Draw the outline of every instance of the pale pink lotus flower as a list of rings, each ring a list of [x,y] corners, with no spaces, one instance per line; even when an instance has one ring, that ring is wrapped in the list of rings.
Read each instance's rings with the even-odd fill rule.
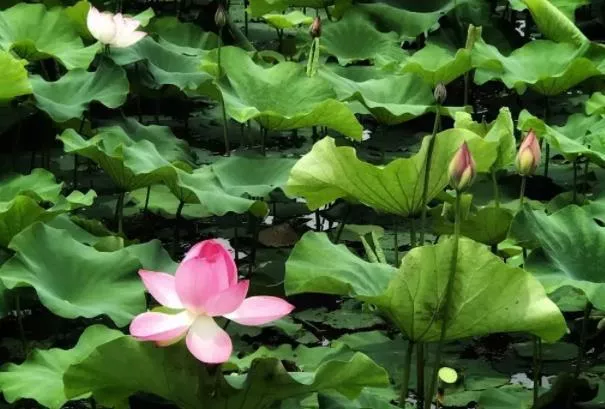
[[[516,159],[516,166],[519,173],[523,176],[529,176],[533,175],[539,165],[541,158],[541,152],[539,142],[533,129],[530,129],[523,141],[519,149]]]
[[[121,13],[115,14],[108,12],[101,12],[91,5],[87,17],[87,26],[92,36],[103,44],[121,48],[129,47],[145,37],[146,33],[141,31],[136,31],[140,24],[140,22],[132,18],[123,16]]]
[[[249,280],[238,281],[237,268],[231,255],[223,242],[218,239],[199,242],[188,251],[174,275],[166,273],[140,270],[139,273],[147,290],[159,303],[168,308],[180,310],[174,313],[146,312],[135,317],[130,326],[130,334],[137,339],[145,341],[154,341],[161,346],[171,345],[186,336],[186,345],[190,352],[202,362],[216,364],[228,361],[232,352],[232,343],[228,334],[215,322],[214,317],[222,316],[243,325],[258,326],[274,321],[290,313],[294,307],[283,299],[271,296],[255,296],[246,298],[249,286]]]
[[[466,141],[465,140],[454,155],[448,167],[449,183],[452,188],[460,192],[466,190],[473,182],[476,175],[476,164],[469,149]]]

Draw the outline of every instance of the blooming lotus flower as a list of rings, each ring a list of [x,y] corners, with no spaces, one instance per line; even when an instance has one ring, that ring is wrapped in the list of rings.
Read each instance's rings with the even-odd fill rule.
[[[185,336],[187,348],[199,361],[215,364],[227,361],[232,353],[232,343],[228,334],[215,322],[214,317],[222,316],[243,325],[257,326],[276,320],[290,313],[294,307],[281,298],[269,296],[255,296],[246,298],[249,286],[249,280],[238,281],[237,269],[232,256],[219,240],[207,240],[198,243],[189,250],[180,264],[174,276],[166,273],[140,270],[139,273],[147,290],[163,306],[179,310],[177,313],[145,312],[135,317],[130,326],[130,334],[137,339],[145,341],[154,341],[161,346],[173,344]]]
[[[145,37],[146,33],[135,30],[140,26],[140,22],[132,18],[123,16],[121,13],[115,14],[107,12],[100,13],[95,7],[91,6],[87,16],[87,25],[88,29],[94,38],[104,44],[120,48],[129,47]]]
[[[529,176],[533,174],[539,165],[541,158],[541,152],[538,140],[534,131],[530,129],[519,149],[516,160],[516,166],[519,173],[524,176]]]
[[[458,191],[463,191],[471,186],[476,174],[476,167],[475,162],[465,141],[455,154],[450,163],[448,170],[449,178],[451,187]]]

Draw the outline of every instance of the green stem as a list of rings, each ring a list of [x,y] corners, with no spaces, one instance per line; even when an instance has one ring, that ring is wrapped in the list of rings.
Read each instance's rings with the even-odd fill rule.
[[[316,209],[314,213],[315,213],[315,220],[316,226],[315,230],[318,232],[321,232],[322,230],[321,220],[320,215],[319,209]]]
[[[27,357],[29,350],[28,342],[25,333],[23,321],[23,312],[21,308],[21,302],[19,293],[17,292],[15,299],[15,306],[17,317],[17,321],[19,332],[20,337],[22,344],[23,353],[24,357]]]
[[[425,364],[424,343],[420,342],[416,344],[416,354],[417,376],[417,385],[416,389],[417,403],[417,408],[422,408],[424,404],[425,390]]]
[[[573,162],[573,183],[572,200],[572,204],[576,204],[577,202],[577,176],[578,158],[576,158]]]
[[[261,152],[264,157],[266,154],[266,143],[267,135],[268,131],[267,128],[262,127],[261,130]]]
[[[248,34],[249,18],[248,14],[247,9],[249,5],[249,1],[248,0],[244,0],[244,34],[247,38]]]
[[[410,218],[410,244],[412,248],[416,247],[418,243],[417,244],[416,235],[416,222],[414,218]],[[422,246],[425,243],[421,243]]]
[[[440,336],[437,348],[433,372],[430,382],[427,398],[424,405],[425,409],[430,409],[433,397],[437,386],[438,372],[440,368],[443,348],[446,336],[450,310],[454,291],[453,290],[456,274],[460,233],[460,229],[461,219],[460,215],[461,201],[461,191],[456,191],[455,212],[454,238],[449,276],[445,291],[445,299],[442,311],[443,316]]]
[[[395,257],[395,267],[399,267],[400,260],[399,259],[399,252],[398,231],[398,223],[397,216],[395,216],[394,225],[394,236],[393,240]]]
[[[223,96],[221,99],[221,106],[223,125],[223,134],[224,140],[225,156],[230,156],[230,150],[228,132],[228,123],[225,102]],[[218,74],[219,79],[222,75],[221,55],[222,43],[222,36],[223,28],[221,27],[218,34],[217,58]]]
[[[587,302],[584,311],[583,319],[580,336],[580,342],[574,375],[574,380],[572,384],[572,388],[568,395],[567,408],[571,408],[572,406],[575,389],[577,382],[582,370],[583,362],[585,358],[588,328],[588,324],[593,307],[592,302]]]
[[[470,71],[468,72],[466,72],[464,76],[464,106],[466,106],[468,105],[469,95]]]
[[[404,355],[403,370],[403,376],[400,394],[400,407],[403,408],[405,407],[406,400],[408,396],[409,388],[409,384],[411,369],[411,360],[414,344],[411,340],[408,340],[408,343],[405,356]]]
[[[428,142],[427,152],[425,161],[424,176],[422,195],[421,221],[419,239],[420,245],[424,245],[424,240],[426,220],[428,203],[427,202],[430,175],[430,171],[436,135],[440,124],[440,107],[438,103],[435,115],[433,130]]]
[[[118,231],[118,235],[123,235],[123,211],[126,192],[121,192],[118,197],[118,200],[116,204],[116,212]]]
[[[493,191],[495,206],[498,210],[500,207],[500,197],[499,186],[497,181],[496,172],[495,170],[492,170],[491,175],[492,179]]]
[[[149,202],[150,198],[150,194],[151,186],[148,186],[147,188],[145,201],[144,208],[144,213],[147,213],[148,209]]]
[[[549,143],[545,141],[545,158],[544,177],[548,177],[549,170],[550,156],[550,145]],[[546,95],[544,103],[545,104],[544,109],[544,117],[543,119],[545,124],[548,124],[550,114],[549,99]]]
[[[539,395],[539,391],[541,384],[541,377],[542,355],[542,343],[540,338],[536,336],[533,336],[533,394],[533,407],[536,407]]]
[[[340,240],[342,233],[350,215],[351,211],[351,207],[349,203],[346,203],[347,209],[346,207],[345,213],[338,228],[336,236],[334,240],[334,244],[338,244]]]
[[[522,176],[520,191],[519,202],[519,211],[521,211],[524,203],[525,192],[526,188],[526,176]]]
[[[248,274],[247,278],[250,278],[256,263],[256,259],[258,243],[258,239],[260,227],[260,221],[261,220],[250,214],[250,222],[252,223],[253,233],[253,240],[251,254],[250,258],[250,262],[248,266]]]
[[[175,221],[173,235],[173,239],[172,254],[173,258],[176,258],[176,254],[178,246],[180,239],[180,223],[182,215],[182,211],[184,207],[185,203],[182,199],[177,208],[175,216]]]

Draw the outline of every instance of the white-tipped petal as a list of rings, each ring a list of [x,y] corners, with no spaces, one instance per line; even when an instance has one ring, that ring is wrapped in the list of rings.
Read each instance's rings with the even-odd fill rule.
[[[95,8],[91,6],[87,16],[87,27],[93,37],[104,44],[110,44],[112,43],[117,32],[113,17],[110,13],[105,12],[101,13]]]

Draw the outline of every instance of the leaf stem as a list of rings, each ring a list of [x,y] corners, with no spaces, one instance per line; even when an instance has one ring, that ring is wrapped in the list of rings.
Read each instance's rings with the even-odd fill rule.
[[[416,357],[417,379],[416,395],[417,399],[417,408],[422,408],[424,404],[425,392],[425,348],[425,344],[422,342],[418,342],[416,345]]]
[[[533,344],[533,407],[536,407],[539,395],[539,390],[541,386],[541,377],[542,355],[542,343],[539,337],[534,335],[532,340]]]
[[[223,123],[223,132],[224,142],[225,156],[230,156],[230,150],[228,132],[228,126],[226,110],[225,101],[224,96],[221,95],[221,107]],[[221,55],[222,43],[222,39],[223,27],[221,27],[218,34],[217,57],[218,75],[219,80],[222,75]]]
[[[545,142],[545,158],[544,177],[548,177],[549,170],[550,154],[550,145],[546,140]],[[550,114],[549,100],[548,96],[545,96],[544,107],[544,117],[543,119],[545,124],[548,124],[548,121]]]
[[[416,221],[414,218],[410,218],[410,246],[413,248],[417,246],[416,233]],[[421,243],[422,246],[425,243]]]
[[[338,228],[336,236],[334,240],[334,244],[338,244],[339,242],[345,226],[347,222],[351,212],[351,206],[347,201],[346,206],[346,208],[345,213]]]
[[[414,343],[410,340],[408,340],[408,343],[405,356],[404,355],[403,370],[403,376],[400,394],[400,407],[403,408],[405,407],[406,400],[408,396],[409,388],[409,383],[411,371],[411,360],[412,354],[414,347]]]
[[[421,221],[419,239],[421,245],[424,245],[424,238],[428,203],[427,202],[430,177],[430,171],[436,135],[440,125],[440,104],[437,103],[433,129],[432,133],[429,138],[427,152],[425,161],[424,176],[421,205],[422,205],[421,212]]]
[[[521,211],[524,203],[524,199],[526,187],[526,176],[522,176],[521,183],[519,201],[519,211]]]
[[[580,342],[574,375],[574,379],[571,390],[568,395],[567,408],[571,408],[573,402],[573,398],[577,381],[581,373],[582,369],[583,362],[585,358],[586,352],[587,335],[588,329],[588,324],[593,307],[593,305],[591,302],[587,302],[584,311],[583,319],[580,336]]]
[[[147,187],[145,202],[144,207],[144,213],[147,213],[148,209],[149,202],[150,198],[150,195],[151,185]]]
[[[21,306],[21,298],[19,293],[17,292],[15,299],[15,306],[17,317],[17,321],[19,332],[20,338],[22,343],[23,355],[26,359],[29,352],[29,347],[25,332],[23,321],[23,312]]]
[[[573,162],[573,183],[572,200],[572,204],[576,204],[577,202],[577,178],[578,158],[576,158]]]
[[[123,211],[126,192],[121,192],[118,197],[118,199],[116,205],[116,213],[117,223],[118,235],[123,235]]]
[[[493,189],[494,200],[495,204],[495,208],[498,209],[500,208],[500,197],[499,186],[497,181],[496,172],[495,170],[492,170],[491,174]]]
[[[394,225],[394,236],[393,240],[395,259],[395,267],[399,267],[400,262],[399,257],[399,252],[398,231],[398,221],[397,216],[395,216]]]
[[[453,290],[457,267],[458,251],[460,235],[461,192],[457,190],[455,204],[455,219],[452,255],[450,265],[450,270],[447,284],[445,290],[445,300],[441,312],[443,316],[440,336],[437,348],[432,377],[431,378],[427,398],[424,405],[424,409],[430,409],[432,401],[437,385],[438,373],[447,331],[448,321],[453,295]]]
[[[176,254],[178,246],[180,239],[180,224],[182,213],[185,203],[182,199],[177,208],[175,216],[175,221],[173,235],[173,239],[172,254],[173,258],[176,258]]]

